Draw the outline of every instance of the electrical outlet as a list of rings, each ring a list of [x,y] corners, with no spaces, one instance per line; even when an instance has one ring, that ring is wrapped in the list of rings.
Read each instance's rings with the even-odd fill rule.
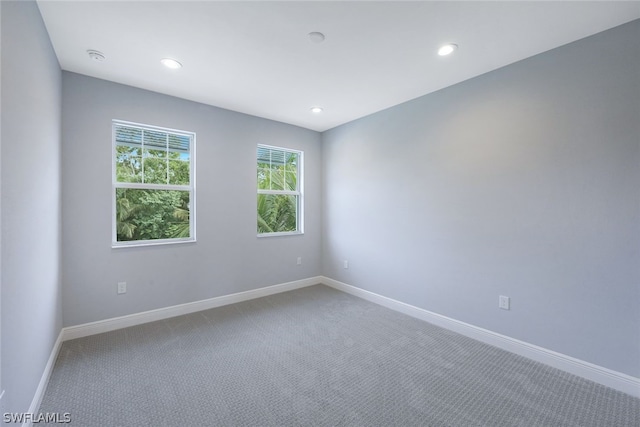
[[[501,296],[503,295],[499,296],[499,308],[506,310],[510,310],[510,298],[506,296]]]
[[[302,257],[298,257],[297,260],[297,265],[301,265],[302,263]]]
[[[347,269],[349,268],[348,264],[348,260],[344,260],[343,262],[343,266],[346,270]]]
[[[127,283],[125,282],[118,282],[117,289],[117,293],[119,294],[123,294],[127,292]]]

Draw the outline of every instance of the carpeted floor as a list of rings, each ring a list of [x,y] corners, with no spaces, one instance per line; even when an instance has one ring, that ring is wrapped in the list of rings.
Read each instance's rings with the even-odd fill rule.
[[[70,413],[73,426],[439,426],[565,426],[640,427],[640,400],[636,398],[493,347],[321,285],[84,338],[64,342],[39,412]]]

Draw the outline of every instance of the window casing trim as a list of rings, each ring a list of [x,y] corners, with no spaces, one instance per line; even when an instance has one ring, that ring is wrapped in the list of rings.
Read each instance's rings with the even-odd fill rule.
[[[283,147],[264,144],[257,144],[257,150],[261,148],[294,153],[298,154],[297,177],[297,191],[283,190],[271,190],[257,189],[257,194],[276,195],[290,195],[297,196],[296,216],[297,220],[297,229],[293,231],[281,232],[273,232],[257,233],[258,238],[276,237],[302,235],[304,234],[304,152],[300,150]]]
[[[111,247],[114,249],[131,247],[152,246],[191,243],[196,243],[196,133],[192,132],[116,119],[112,119],[112,145],[111,149],[112,185],[111,193],[112,215],[111,221],[112,233]],[[176,135],[189,137],[190,141],[189,146],[189,185],[117,182],[116,155],[116,126],[126,126],[146,130],[168,133]],[[189,214],[190,218],[189,231],[190,236],[185,238],[177,238],[122,241],[117,240],[116,188],[166,190],[189,191]]]

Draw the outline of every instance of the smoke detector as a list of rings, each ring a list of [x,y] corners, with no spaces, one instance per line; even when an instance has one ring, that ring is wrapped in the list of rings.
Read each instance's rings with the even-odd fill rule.
[[[104,54],[98,51],[94,50],[87,50],[87,53],[91,59],[98,62],[102,62],[105,61],[106,58]]]

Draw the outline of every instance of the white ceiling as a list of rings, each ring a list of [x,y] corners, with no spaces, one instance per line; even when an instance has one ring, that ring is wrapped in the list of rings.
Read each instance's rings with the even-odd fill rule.
[[[565,2],[437,2],[287,1],[283,2],[207,1],[63,1],[39,0],[38,4],[62,69],[321,131],[409,100],[640,17],[640,1]],[[437,47],[448,42],[458,43],[459,49],[451,56],[441,57],[436,54]],[[174,57],[185,66],[179,70],[167,70],[159,62],[162,57]],[[100,50],[107,57],[104,62],[92,61],[86,53],[88,49]],[[325,33],[324,43],[314,43],[306,36],[313,31]],[[317,105],[325,108],[322,114],[311,114],[310,108]]]

